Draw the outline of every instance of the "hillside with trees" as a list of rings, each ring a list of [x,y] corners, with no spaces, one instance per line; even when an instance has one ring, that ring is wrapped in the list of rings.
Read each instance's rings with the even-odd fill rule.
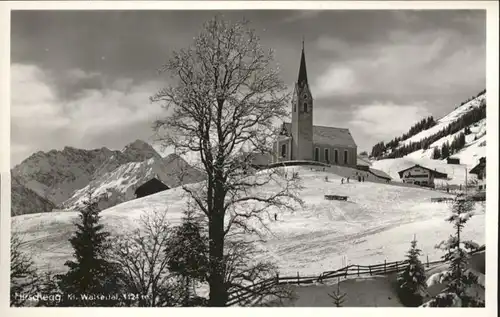
[[[432,116],[421,120],[410,128],[408,132],[399,137],[395,138],[388,143],[380,142],[373,146],[370,156],[375,159],[399,158],[419,150],[428,150],[432,144],[445,137],[449,138],[455,135],[451,140],[447,140],[439,146],[433,146],[432,159],[444,159],[458,152],[466,146],[466,136],[471,134],[471,126],[486,118],[486,100],[482,98],[477,107],[471,107],[451,122],[445,125],[441,124],[443,127],[436,132],[421,138],[417,141],[403,142],[416,135],[435,126],[440,122],[434,120]],[[454,111],[467,105],[485,94],[485,89],[482,92],[462,103]]]

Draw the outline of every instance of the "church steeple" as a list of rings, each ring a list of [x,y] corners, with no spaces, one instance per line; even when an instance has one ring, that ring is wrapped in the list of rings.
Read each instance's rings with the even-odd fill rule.
[[[303,86],[303,85],[308,83],[307,78],[306,64],[304,46],[304,40],[302,40],[302,50],[300,64],[299,70],[298,81],[299,86]]]

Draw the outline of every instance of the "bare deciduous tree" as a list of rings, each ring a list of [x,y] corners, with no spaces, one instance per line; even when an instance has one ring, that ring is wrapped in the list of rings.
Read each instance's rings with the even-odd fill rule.
[[[277,124],[287,115],[287,103],[289,99],[285,86],[279,76],[279,69],[273,65],[273,52],[262,49],[257,36],[245,21],[232,24],[217,17],[208,22],[189,48],[175,52],[170,60],[160,71],[170,73],[176,84],[163,89],[152,97],[152,101],[159,102],[171,111],[167,118],[156,121],[154,128],[163,144],[174,149],[179,154],[196,153],[207,180],[203,184],[182,186],[207,218],[208,225],[210,269],[208,279],[210,291],[209,306],[225,306],[228,291],[224,275],[224,242],[229,234],[242,233],[255,233],[259,231],[256,225],[266,225],[270,209],[293,209],[296,203],[302,203],[295,193],[300,189],[297,177],[285,179],[272,169],[251,176],[252,162],[256,155],[273,155],[272,144],[278,134]]]
[[[23,241],[21,237],[18,233],[12,232],[11,235],[10,270],[10,278],[11,282],[10,291],[10,305],[17,307],[26,305],[30,298],[37,294],[39,290],[40,279],[36,272],[35,266],[31,256],[22,250]]]
[[[279,285],[273,281],[266,283],[258,282],[268,279],[277,275],[277,267],[272,263],[268,261],[257,261],[256,257],[258,253],[253,243],[241,240],[239,241],[228,241],[226,244],[226,253],[224,258],[225,270],[225,279],[226,287],[229,293],[239,292],[243,294],[237,302],[241,305],[257,305],[268,299],[281,301],[284,299],[291,299],[294,293],[288,288]]]
[[[139,227],[130,234],[126,236],[122,236],[118,237],[112,247],[110,258],[116,263],[121,270],[119,274],[121,281],[124,285],[126,293],[137,294],[127,299],[130,305],[137,305],[141,307],[149,307],[168,306],[172,305],[171,300],[170,293],[172,285],[171,277],[167,267],[168,261],[168,254],[165,252],[168,245],[168,241],[170,233],[166,217],[166,211],[152,211],[141,215]]]

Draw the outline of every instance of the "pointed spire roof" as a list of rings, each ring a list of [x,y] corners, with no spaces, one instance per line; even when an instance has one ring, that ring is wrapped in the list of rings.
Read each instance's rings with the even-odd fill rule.
[[[302,40],[302,49],[300,65],[299,69],[298,82],[299,85],[306,84],[307,84],[307,77],[306,64],[304,46],[304,40]]]

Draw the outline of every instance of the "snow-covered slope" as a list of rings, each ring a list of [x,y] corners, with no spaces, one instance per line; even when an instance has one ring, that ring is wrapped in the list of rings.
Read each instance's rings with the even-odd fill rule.
[[[453,157],[460,158],[461,164],[469,165],[469,168],[477,164],[479,159],[480,158],[486,155],[486,118],[470,126],[471,133],[466,136],[466,146],[458,152],[452,155]],[[418,150],[405,156],[412,159],[432,158],[434,148],[436,147],[440,148],[446,141],[450,145],[455,137],[464,132],[462,130],[454,134],[449,135],[438,140],[431,144],[427,150]]]
[[[306,167],[287,167],[288,172],[297,171],[302,179],[303,189],[299,196],[305,201],[305,207],[288,213],[270,209],[270,214],[278,213],[278,221],[266,220],[271,232],[266,234],[266,242],[261,243],[262,257],[276,262],[282,274],[315,274],[340,267],[344,256],[353,264],[371,264],[402,259],[415,233],[419,241],[419,246],[432,262],[441,255],[434,247],[437,242],[447,238],[453,229],[444,219],[450,210],[447,204],[431,203],[429,198],[447,196],[443,193],[421,188],[416,188],[369,182],[352,182],[340,186],[340,176],[326,172],[312,170]],[[24,236],[27,248],[34,254],[37,265],[42,269],[49,267],[56,272],[64,270],[63,263],[72,256],[71,246],[67,240],[74,230],[73,221],[77,219],[77,212],[55,212],[50,214],[23,215],[12,218],[12,228]],[[103,224],[114,234],[125,234],[136,227],[138,218],[145,212],[167,210],[168,220],[174,225],[180,222],[187,198],[181,187],[117,205],[102,212]],[[476,207],[477,215],[470,220],[463,233],[465,238],[484,243],[484,208],[479,203]],[[348,201],[324,201],[324,194],[348,195]],[[273,192],[279,189],[272,183],[258,190]],[[329,181],[325,182],[326,175]]]
[[[413,142],[416,142],[433,135],[437,133],[441,130],[445,128],[451,123],[457,120],[463,115],[473,108],[481,106],[482,101],[486,99],[486,93],[484,93],[475,98],[468,102],[458,107],[448,114],[438,120],[436,125],[413,136],[400,143],[400,145],[407,145]]]
[[[486,118],[468,126],[470,133],[465,136],[465,144],[463,148],[450,156],[460,160],[460,165],[455,165],[447,164],[447,159],[432,159],[435,148],[441,149],[444,143],[451,144],[456,137],[465,132],[465,128],[453,134],[444,136],[430,144],[427,150],[420,149],[410,153],[401,158],[389,159],[384,159],[372,162],[372,167],[383,171],[390,175],[396,181],[400,181],[398,173],[399,171],[417,164],[448,174],[448,180],[436,180],[436,185],[456,185],[465,184],[465,172],[479,163],[479,159],[486,156]],[[400,142],[399,146],[408,145],[413,142],[417,142],[434,135],[444,129],[450,124],[461,118],[465,114],[472,109],[480,106],[485,102],[486,93],[483,93],[453,110],[452,112],[438,120],[436,125],[413,136],[404,141]],[[468,174],[467,178],[474,181],[475,175]]]

